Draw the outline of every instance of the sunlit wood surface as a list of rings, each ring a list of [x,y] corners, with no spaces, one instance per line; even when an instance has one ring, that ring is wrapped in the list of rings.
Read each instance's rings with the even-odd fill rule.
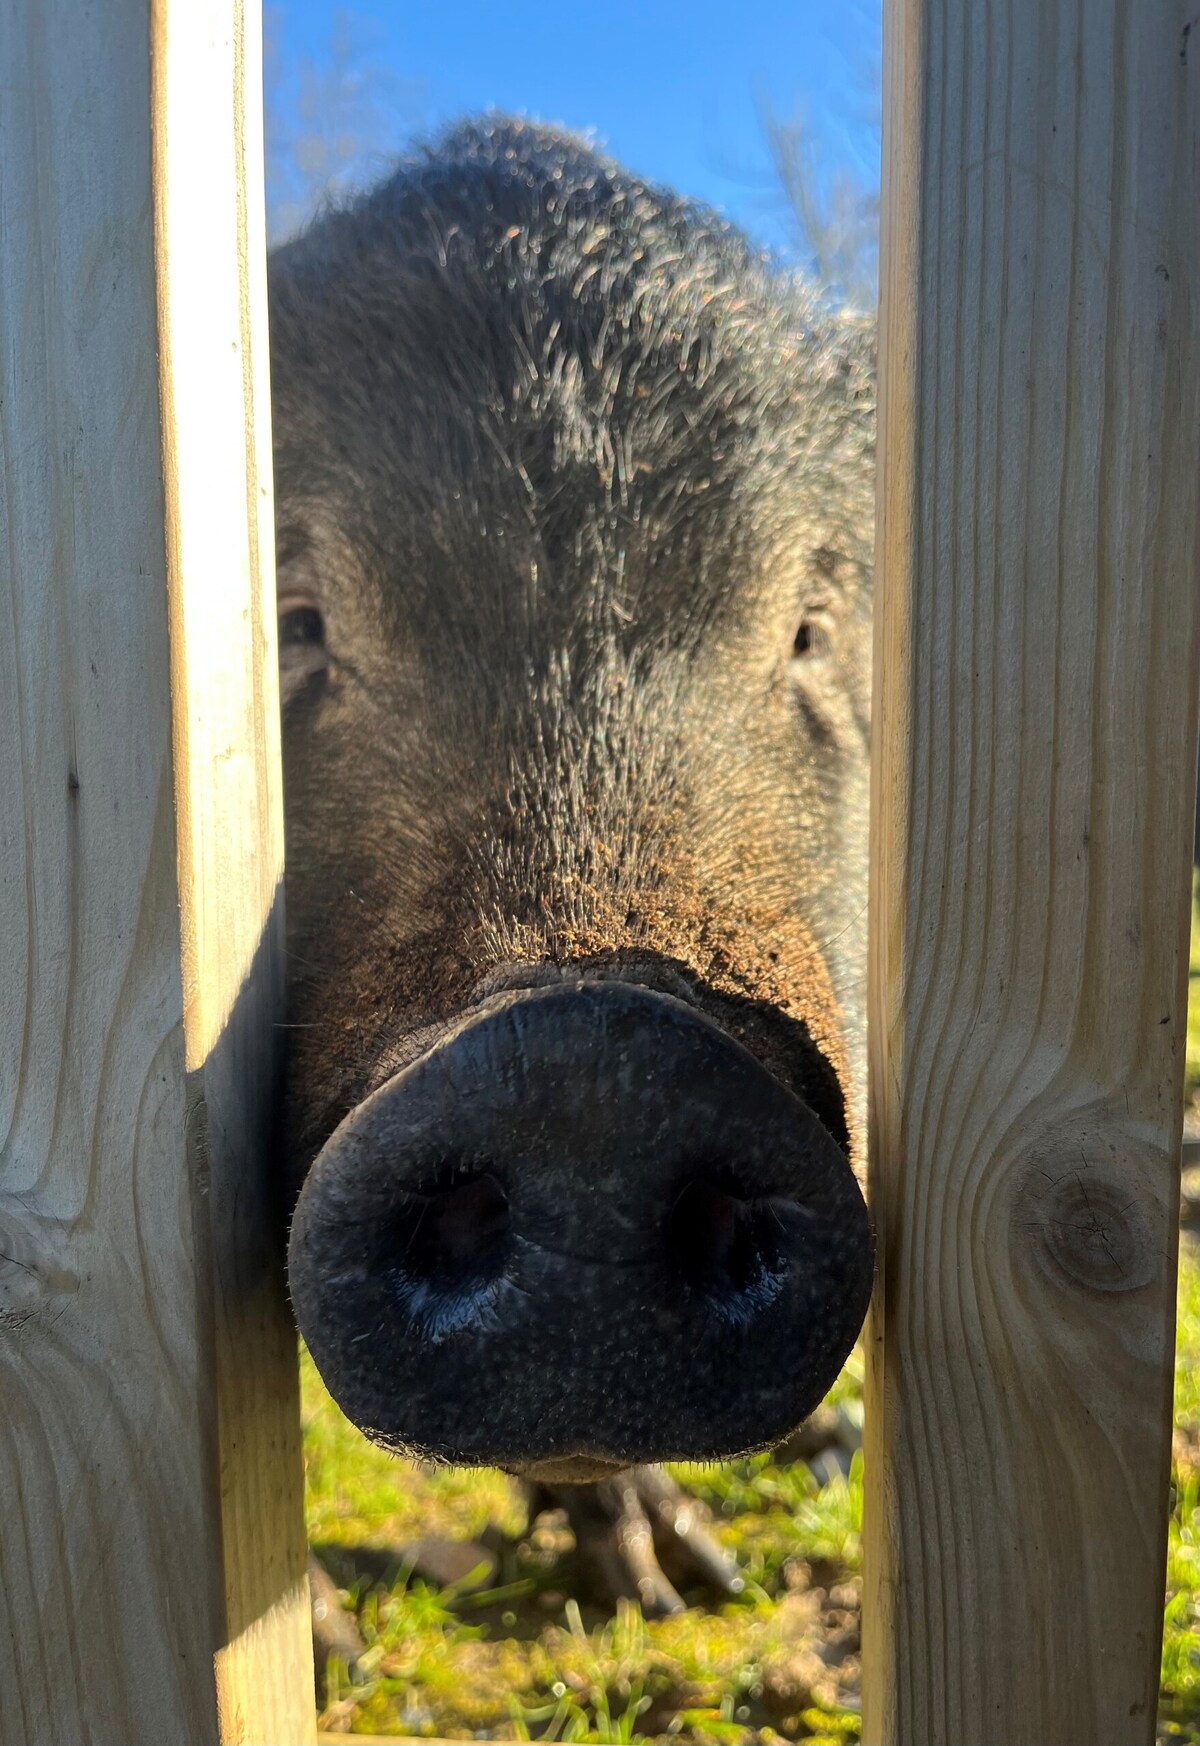
[[[315,1739],[305,1584],[295,1355],[265,1205],[263,1136],[274,1054],[282,865],[272,576],[257,10],[222,0],[110,0],[105,6],[16,0],[0,8],[0,336],[0,1433],[0,1739],[8,1746],[143,1746]]]
[[[868,1392],[864,1739],[872,1746],[1128,1746],[1153,1740],[1163,1596],[1192,811],[1195,779],[1200,518],[1200,43],[1190,2],[892,0],[887,10],[871,992],[872,1202],[881,1237]]]

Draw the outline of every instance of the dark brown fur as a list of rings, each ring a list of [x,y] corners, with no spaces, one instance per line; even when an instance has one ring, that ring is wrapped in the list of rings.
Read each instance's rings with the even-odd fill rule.
[[[330,214],[271,260],[281,612],[320,609],[325,646],[303,636],[283,647],[290,969],[289,1169],[296,1184],[339,1118],[501,977],[518,984],[591,966],[681,989],[782,1075],[793,1072],[792,1026],[814,1036],[830,1069],[825,1087],[796,1086],[831,1111],[856,1101],[861,1032],[874,390],[872,333],[777,277],[720,221],[623,173],[576,141],[542,129],[500,121],[457,131],[349,210]]]

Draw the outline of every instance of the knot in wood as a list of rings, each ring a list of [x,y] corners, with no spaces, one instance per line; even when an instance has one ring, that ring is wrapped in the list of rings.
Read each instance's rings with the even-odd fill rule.
[[[1117,1293],[1139,1290],[1156,1278],[1159,1272],[1153,1235],[1156,1220],[1150,1216],[1140,1161],[1130,1160],[1127,1170],[1111,1159],[1098,1162],[1081,1152],[1075,1160],[1060,1154],[1030,1168],[1021,1200],[1021,1222],[1027,1243],[1031,1237],[1044,1265],[1056,1276],[1090,1292]]]
[[[1068,1170],[1049,1190],[1045,1239],[1053,1259],[1078,1284],[1098,1291],[1126,1291],[1143,1286],[1153,1276],[1144,1229],[1130,1185],[1090,1170]]]
[[[56,1220],[13,1220],[5,1215],[8,1209],[0,1205],[0,1328],[15,1326],[41,1310],[53,1299],[74,1294],[79,1288],[79,1279],[74,1271],[62,1264],[56,1252],[61,1230]]]

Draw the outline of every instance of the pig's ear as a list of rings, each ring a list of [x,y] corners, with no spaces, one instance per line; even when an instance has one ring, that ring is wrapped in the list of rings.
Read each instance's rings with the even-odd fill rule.
[[[280,541],[276,580],[280,689],[281,705],[285,707],[319,680],[328,671],[329,661],[323,614],[311,549],[289,550],[286,542]]]

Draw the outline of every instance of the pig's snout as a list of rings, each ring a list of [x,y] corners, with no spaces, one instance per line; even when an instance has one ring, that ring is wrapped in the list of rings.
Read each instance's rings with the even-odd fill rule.
[[[298,1202],[289,1249],[290,1284],[299,1324],[328,1387],[350,1417],[382,1443],[428,1457],[548,1472],[596,1464],[723,1456],[782,1437],[820,1400],[857,1335],[870,1289],[872,1248],[866,1210],[844,1152],[810,1109],[733,1039],[685,1003],[630,984],[602,982],[504,995],[465,1019],[444,1041],[369,1097],[340,1125],[315,1162]]]

